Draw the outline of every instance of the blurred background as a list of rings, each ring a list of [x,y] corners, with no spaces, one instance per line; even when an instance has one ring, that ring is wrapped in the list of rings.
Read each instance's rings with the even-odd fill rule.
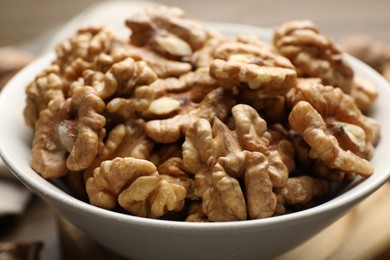
[[[346,0],[342,1],[336,0],[319,1],[299,0],[244,0],[236,1],[214,0],[181,1],[177,0],[160,0],[159,3],[178,6],[184,9],[189,17],[204,20],[243,23],[266,27],[274,26],[291,19],[311,19],[319,26],[322,32],[337,40],[347,34],[367,34],[377,39],[390,43],[389,27],[390,23],[390,0]],[[103,2],[98,0],[0,0],[0,47],[4,46],[21,44],[34,39],[45,33],[56,31],[60,26],[92,4]]]

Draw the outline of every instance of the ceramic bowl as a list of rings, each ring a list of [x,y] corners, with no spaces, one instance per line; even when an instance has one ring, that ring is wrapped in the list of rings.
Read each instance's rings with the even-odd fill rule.
[[[72,223],[101,244],[130,259],[267,259],[276,257],[302,243],[328,226],[386,182],[390,174],[390,161],[387,157],[390,152],[390,121],[388,115],[390,108],[390,86],[382,77],[366,65],[350,56],[346,57],[356,73],[365,77],[378,86],[380,94],[372,110],[372,116],[381,122],[382,128],[382,137],[372,159],[375,170],[372,176],[361,182],[357,181],[348,186],[340,195],[325,203],[303,211],[265,219],[222,223],[189,223],[142,218],[102,209],[76,199],[58,186],[42,178],[30,168],[30,157],[32,130],[25,125],[22,113],[25,103],[25,87],[34,77],[39,72],[53,60],[55,54],[51,53],[38,59],[15,76],[4,89],[0,97],[0,153],[5,163],[17,178],[49,205],[58,211]],[[255,33],[268,40],[271,36],[271,31],[255,27],[232,24],[208,24],[226,34]]]

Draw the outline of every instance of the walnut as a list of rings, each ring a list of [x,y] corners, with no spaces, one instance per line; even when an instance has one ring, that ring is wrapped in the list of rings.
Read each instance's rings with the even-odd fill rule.
[[[346,52],[361,60],[382,74],[386,65],[386,63],[390,61],[390,48],[383,42],[374,39],[367,35],[349,35],[341,40],[340,43],[341,48]]]
[[[305,101],[309,102],[325,121],[328,131],[332,132],[337,138],[342,149],[351,149],[352,152],[362,157],[367,158],[371,157],[375,146],[380,138],[380,124],[374,119],[364,116],[355,103],[353,98],[346,94],[338,88],[334,88],[330,86],[323,86],[322,84],[314,82],[310,80],[299,80],[297,86],[288,93],[287,98],[292,107],[300,101]]]
[[[144,130],[144,124],[145,122],[141,119],[134,119],[134,120],[123,123],[117,125],[109,132],[107,137],[100,152],[96,157],[94,161],[84,172],[84,178],[86,179],[92,176],[93,172],[103,161],[107,160],[111,160],[117,157],[131,157],[139,159],[148,159],[154,146],[154,144],[151,140],[146,137]]]
[[[247,153],[246,160],[246,170],[243,177],[245,185],[246,191],[247,204],[247,208],[249,216],[253,219],[263,218],[268,217],[273,215],[275,210],[277,201],[276,196],[273,192],[273,188],[272,181],[269,176],[270,168],[269,160],[264,154],[256,152],[251,153]]]
[[[32,153],[32,167],[40,174],[46,178],[58,177],[64,175],[70,171],[79,171],[87,168],[93,161],[98,152],[99,147],[99,143],[102,137],[102,133],[106,120],[100,113],[104,110],[105,106],[103,101],[99,98],[95,90],[91,87],[80,87],[74,89],[71,98],[64,100],[61,98],[56,98],[49,103],[49,107],[41,112],[39,118],[36,123],[35,136],[34,134]]]
[[[196,182],[196,195],[202,198],[202,210],[210,221],[234,221],[247,219],[246,205],[243,193],[240,187],[239,181],[226,173],[221,165],[217,163],[213,168],[211,172],[200,172],[195,176]]]
[[[49,106],[40,113],[40,115],[35,124],[35,131],[32,143],[31,160],[31,167],[42,176],[45,178],[50,178],[62,176],[70,172],[66,165],[67,149],[62,143],[57,130],[65,120],[70,120],[71,103],[70,100],[63,101],[61,98],[55,98],[50,102]],[[72,139],[69,143],[73,143]]]
[[[195,71],[187,73],[177,78],[158,79],[150,85],[154,92],[156,99],[152,101],[149,107],[143,112],[143,116],[149,119],[166,118],[171,117],[183,111],[184,107],[190,106],[193,102],[198,103],[202,101],[211,91],[219,87],[215,80],[210,77],[208,68],[200,68]]]
[[[355,172],[363,176],[367,176],[371,175],[373,171],[373,167],[370,162],[359,156],[349,150],[344,150],[341,146],[337,138],[328,131],[326,123],[322,117],[311,104],[305,101],[299,101],[293,108],[289,117],[289,121],[291,128],[301,134],[306,142],[311,148],[309,155],[313,158],[318,158],[324,161],[329,168],[336,168],[348,172]],[[352,137],[349,141],[352,142],[361,142],[365,137],[354,136],[355,133],[351,133]],[[348,135],[348,130],[345,129],[347,133]]]
[[[146,9],[143,11],[135,14],[125,22],[132,32],[130,39],[132,44],[139,46],[149,45],[157,52],[174,56],[186,56],[199,49],[203,44],[206,39],[207,35],[201,24],[189,19],[185,19],[185,14],[183,10],[173,7],[159,6],[153,9]]]
[[[318,179],[308,176],[302,176],[298,177],[293,177],[288,179],[286,186],[279,188],[275,188],[275,193],[282,196],[287,204],[293,205],[298,204],[307,204],[314,201],[319,198],[323,198],[329,194],[329,185],[327,181]]]
[[[246,44],[238,42],[227,42],[221,44],[214,52],[215,59],[210,67],[210,75],[217,80],[218,83],[227,88],[240,85],[240,83],[246,84],[250,89],[261,90],[261,94],[284,95],[295,83],[296,73],[294,67],[289,60],[279,55],[273,54],[269,49],[256,45]]]
[[[179,211],[183,209],[185,202],[186,194],[186,190],[183,186],[173,183],[172,183],[157,176],[143,176],[138,178],[126,189],[118,197],[119,204],[126,210],[135,215],[143,217],[156,218],[163,216],[169,211]]]
[[[240,86],[240,91],[236,97],[237,103],[240,103],[249,105],[259,112],[264,119],[268,122],[273,123],[285,121],[288,116],[288,109],[286,100],[285,95],[264,94],[262,90],[253,90],[248,87],[244,86]]]
[[[376,99],[378,95],[378,90],[376,86],[372,83],[360,76],[355,76],[353,85],[350,93],[359,109],[363,112],[367,112],[372,106]]]
[[[162,144],[156,143],[154,147],[154,148],[151,152],[150,157],[147,159],[150,161],[158,167],[158,166],[172,157],[181,157],[182,153],[181,142],[177,142],[175,143]]]
[[[214,59],[214,52],[217,47],[223,42],[227,40],[217,32],[213,31],[207,31],[208,37],[201,48],[194,52],[192,54],[188,59],[188,61],[192,64],[194,68],[209,67]]]
[[[147,136],[160,143],[165,143],[176,142],[184,133],[189,125],[190,125],[201,118],[211,120],[215,117],[226,118],[231,107],[232,107],[234,100],[231,95],[219,88],[212,91],[199,103],[194,103],[192,102],[184,107],[183,111],[171,118],[159,120],[153,120],[146,122],[145,129]]]
[[[294,21],[283,25],[275,32],[273,44],[264,43],[256,35],[240,35],[231,40],[218,32],[203,28],[200,23],[186,18],[182,9],[160,6],[138,12],[125,22],[131,32],[130,39],[119,39],[110,29],[102,27],[87,27],[59,45],[52,65],[40,73],[26,89],[27,100],[24,115],[26,123],[34,129],[31,164],[33,169],[45,178],[62,177],[76,196],[98,207],[143,217],[203,222],[230,221],[265,218],[288,213],[316,205],[332,193],[330,188],[353,180],[356,175],[369,176],[374,169],[369,161],[380,138],[380,127],[377,121],[363,114],[369,111],[378,94],[375,87],[355,76],[338,48],[310,22]]]
[[[148,86],[142,86],[144,87],[139,87],[135,89],[135,90],[130,98],[114,98],[108,103],[106,108],[108,112],[119,116],[124,119],[129,119],[133,117],[136,112],[140,113],[148,109],[151,104],[152,106],[152,101],[154,97],[154,93],[152,89]]]
[[[33,128],[35,127],[35,123],[39,117],[39,113],[43,110],[47,108],[50,101],[57,97],[64,99],[65,84],[63,80],[59,74],[59,67],[56,65],[52,65],[47,68],[37,75],[33,82],[30,83],[26,89],[26,105],[24,109],[24,118],[27,125]]]
[[[135,60],[142,60],[147,63],[148,66],[156,73],[159,78],[176,77],[184,74],[191,71],[192,67],[190,63],[182,61],[178,61],[169,59],[155,52],[149,47],[139,47],[131,45],[125,45],[121,47],[122,55],[126,55],[127,57],[131,57]]]
[[[257,42],[254,44],[248,43],[248,40],[242,37],[237,39],[241,41],[246,40],[247,42],[225,42],[220,44],[215,50],[213,54],[215,59],[221,59],[227,61],[240,61],[246,63],[255,64],[259,66],[270,67],[277,67],[290,69],[294,70],[295,68],[290,61],[286,58],[280,55],[271,52],[270,48],[267,45]]]
[[[187,218],[186,217],[185,221],[190,222],[209,222],[206,215],[203,213],[202,208],[202,204],[198,201],[192,201],[189,207],[189,210]]]
[[[93,65],[93,63],[100,54],[109,52],[115,40],[115,36],[111,29],[102,27],[86,27],[78,30],[77,34],[58,45],[56,49],[57,58],[53,63],[59,65],[60,71],[65,75],[68,80],[75,80],[79,76],[77,72],[81,72],[88,67]],[[81,66],[82,69],[76,69]]]
[[[296,154],[295,148],[293,142],[290,141],[290,133],[280,124],[274,124],[269,127],[268,131],[270,132],[271,136],[269,147],[271,150],[275,150],[279,152],[281,159],[286,166],[289,172],[292,172],[295,168],[295,152]]]
[[[256,46],[263,48],[268,48],[273,47],[266,42],[259,38],[259,36],[255,34],[238,34],[235,40],[240,43],[248,44]]]
[[[118,202],[117,202],[119,194],[138,178],[142,176],[158,176],[156,167],[151,163],[145,160],[128,157],[123,158],[117,157],[116,159],[103,161],[100,166],[94,170],[93,177],[89,178],[86,183],[86,189],[91,204],[108,209],[113,209],[117,206]]]
[[[153,164],[145,160],[128,157],[123,158],[118,157],[114,159],[102,162],[101,166],[95,169],[93,176],[87,180],[86,189],[91,204],[108,209],[112,209],[119,205],[129,212],[135,215],[144,217],[157,218],[163,216],[168,211],[178,211],[183,208],[186,191],[183,186],[169,182],[161,178]]]
[[[307,77],[318,77],[322,79],[325,84],[341,88],[346,93],[350,93],[353,82],[353,78],[354,74],[352,69],[345,59],[343,58],[341,50],[329,39],[320,33],[317,27],[310,21],[290,21],[277,28],[274,34],[273,43],[277,50],[284,56],[291,60],[298,72],[298,76]]]
[[[202,209],[210,221],[225,221],[243,219],[247,218],[246,211],[250,218],[261,218],[273,215],[276,204],[276,197],[272,191],[272,187],[281,187],[285,185],[288,175],[288,169],[283,163],[278,151],[268,149],[270,137],[266,123],[253,108],[245,105],[235,105],[232,110],[236,128],[232,130],[215,117],[212,128],[207,120],[201,119],[187,129],[185,141],[183,145],[183,160],[188,169],[195,175],[195,194],[202,199]],[[244,180],[246,193],[241,190],[239,183],[240,178]]]
[[[177,157],[171,157],[158,166],[158,172],[160,173],[161,179],[166,180],[170,183],[174,183],[184,187],[186,190],[186,197],[192,200],[196,200],[199,198],[195,194],[195,186],[194,179],[189,175],[189,171],[181,158]]]
[[[157,77],[155,73],[147,66],[145,62],[141,61],[135,61],[129,57],[117,63],[113,64],[111,68],[106,72],[104,76],[104,80],[98,89],[100,96],[105,99],[114,95],[122,97],[127,97],[131,95],[137,87],[150,84],[155,81]]]
[[[246,84],[251,89],[259,90],[263,93],[276,95],[286,93],[295,84],[296,74],[295,70],[283,68],[260,66],[255,64],[236,61],[225,61],[217,59],[216,58],[210,67],[210,75],[217,80],[217,82],[226,88],[231,88],[240,84],[241,82]]]

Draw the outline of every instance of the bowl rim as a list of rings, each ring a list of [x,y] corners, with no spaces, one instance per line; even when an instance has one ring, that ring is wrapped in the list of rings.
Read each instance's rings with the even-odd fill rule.
[[[36,194],[50,204],[50,200],[61,204],[62,206],[72,210],[93,214],[102,218],[114,220],[129,224],[159,228],[166,228],[167,231],[175,229],[188,230],[192,232],[244,232],[255,227],[270,228],[281,223],[288,224],[287,222],[295,223],[295,220],[305,221],[306,218],[319,214],[324,214],[331,209],[337,209],[341,211],[345,205],[354,204],[368,196],[376,190],[387,181],[390,176],[390,162],[387,171],[378,176],[373,180],[367,179],[358,185],[358,193],[347,191],[339,196],[314,207],[293,213],[261,219],[229,222],[197,223],[145,218],[103,209],[92,205],[76,198],[67,193],[49,181],[45,180],[41,176],[30,169],[34,174],[26,174],[12,158],[13,154],[8,153],[5,138],[1,133],[6,131],[0,131],[0,155],[6,165],[17,178]],[[50,52],[40,57],[15,75],[8,83],[0,94],[0,115],[5,109],[6,98],[10,96],[15,85],[25,85],[18,88],[25,88],[29,82],[27,79],[33,77],[54,59],[54,52]],[[355,58],[347,54],[344,54],[351,65],[355,70],[363,71],[382,86],[381,91],[387,92],[386,96],[390,97],[390,85],[383,77],[367,65]],[[206,23],[214,28],[223,28],[227,29],[232,28],[236,31],[251,32],[258,34],[261,37],[270,37],[271,30],[255,26],[229,23]]]

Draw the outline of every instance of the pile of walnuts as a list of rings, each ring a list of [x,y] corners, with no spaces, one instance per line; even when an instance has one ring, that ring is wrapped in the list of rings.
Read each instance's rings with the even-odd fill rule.
[[[355,77],[353,71],[338,48],[309,21],[294,21],[286,23],[275,30],[272,44],[266,43],[253,35],[240,35],[232,39],[205,28],[199,23],[185,18],[183,10],[172,7],[160,6],[139,12],[125,22],[131,33],[129,40],[123,41],[107,28],[93,27],[81,29],[71,38],[58,45],[55,59],[26,89],[27,98],[24,113],[26,123],[35,130],[32,147],[31,167],[46,179],[63,177],[76,194],[99,207],[143,217],[203,222],[230,221],[265,218],[311,207],[332,197],[334,184],[341,184],[353,180],[357,174],[365,178],[373,174],[373,167],[369,161],[379,140],[380,126],[377,121],[365,115],[378,95],[376,87]]]

